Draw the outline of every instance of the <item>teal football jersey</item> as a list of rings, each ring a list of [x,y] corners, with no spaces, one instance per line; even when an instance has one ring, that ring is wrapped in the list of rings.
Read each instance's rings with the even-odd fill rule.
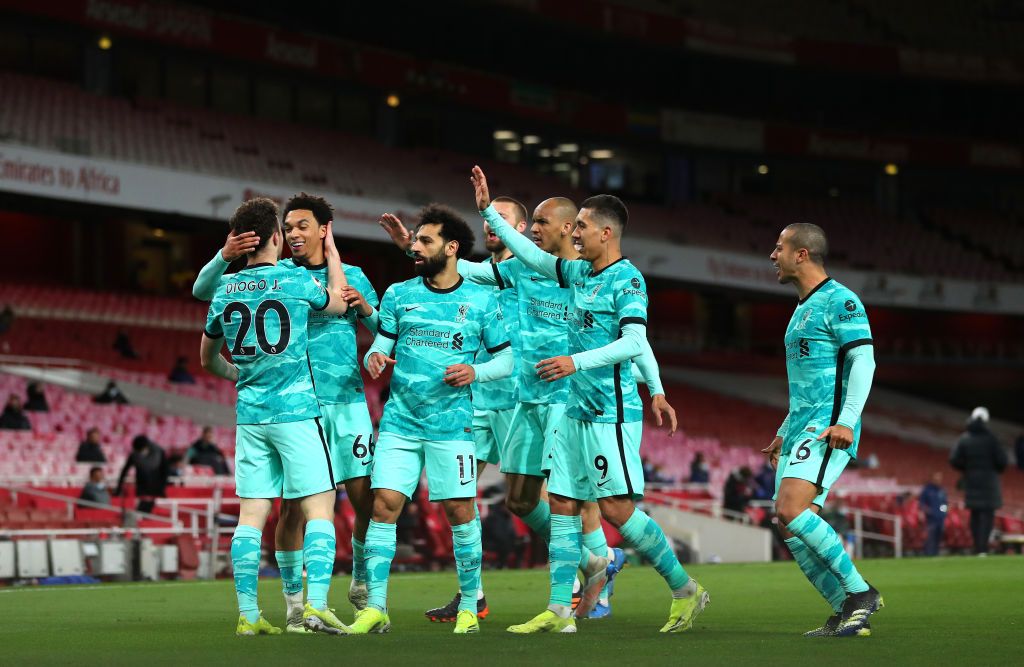
[[[505,410],[514,408],[518,399],[517,389],[521,354],[520,329],[515,326],[506,326],[515,358],[513,371],[508,377],[490,382],[472,385],[472,402],[475,410]],[[516,291],[500,284],[494,291],[503,316],[515,317],[518,307],[518,300]],[[483,363],[491,359],[491,354],[481,349],[474,363]],[[499,267],[513,260],[506,260],[497,264],[489,263],[493,266]]]
[[[267,263],[253,265],[233,274],[221,277],[208,311],[205,333],[212,338],[224,337],[239,375],[236,385],[238,393],[236,409],[238,424],[258,424],[283,423],[319,417],[320,412],[307,359],[307,324],[311,311],[321,311],[327,307],[330,298],[323,285],[307,272],[288,267]]]
[[[872,344],[871,332],[865,308],[855,293],[833,279],[826,279],[798,304],[788,325],[785,337],[786,360],[789,389],[789,420],[783,455],[787,455],[800,434],[813,427],[816,433],[835,423],[844,404],[850,369],[844,362],[847,351],[861,345]],[[855,440],[847,452],[855,458],[860,437],[861,423],[859,419],[854,429]]]
[[[561,287],[572,288],[572,300],[569,315],[569,353],[573,354],[602,347],[617,340],[624,325],[632,323],[646,326],[648,301],[644,278],[638,269],[624,257],[595,273],[589,261],[558,259],[556,270]],[[570,391],[565,414],[576,419],[601,423],[621,423],[642,421],[643,406],[628,362],[574,373],[570,378]]]
[[[365,401],[364,388],[359,363],[356,340],[359,315],[355,309],[350,309],[343,315],[333,315],[321,312],[310,313],[308,328],[308,352],[317,398],[321,404],[346,404]],[[348,284],[359,291],[368,303],[376,308],[380,305],[377,294],[361,269],[356,266],[345,264],[343,268]],[[322,284],[327,285],[327,265],[307,266],[296,264],[289,258],[278,264],[305,269]]]
[[[443,380],[445,369],[454,364],[472,364],[481,350],[493,354],[512,345],[493,289],[461,280],[449,290],[439,290],[430,286],[423,278],[417,278],[390,286],[382,298],[378,333],[395,341],[395,364],[390,386],[390,394],[380,426],[380,431],[435,441],[472,439],[472,404],[470,387],[449,387]]]
[[[541,360],[569,354],[568,326],[572,290],[561,286],[555,281],[529,268],[518,259],[514,258],[496,265],[499,288],[513,288],[517,295],[519,334],[521,340],[518,389],[520,402],[542,404],[565,404],[568,398],[570,379],[564,378],[555,382],[547,382],[538,376],[535,366]]]

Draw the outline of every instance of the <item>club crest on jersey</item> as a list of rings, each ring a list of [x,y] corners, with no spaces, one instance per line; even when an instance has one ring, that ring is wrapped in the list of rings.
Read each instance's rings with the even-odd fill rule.
[[[470,304],[461,304],[459,308],[459,312],[455,319],[456,322],[465,322],[470,306]]]
[[[796,330],[803,330],[813,313],[813,309],[809,308],[804,311],[799,323],[795,327]]]

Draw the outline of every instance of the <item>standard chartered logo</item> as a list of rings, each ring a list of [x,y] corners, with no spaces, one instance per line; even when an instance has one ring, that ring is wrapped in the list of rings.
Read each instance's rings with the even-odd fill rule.
[[[419,347],[426,347],[461,350],[464,342],[461,333],[455,332],[454,337],[452,332],[448,330],[421,327],[419,328],[411,328],[406,334],[405,343],[410,346]]]
[[[565,319],[566,304],[560,302],[535,298],[531,298],[527,307],[527,314],[534,317],[552,319]]]

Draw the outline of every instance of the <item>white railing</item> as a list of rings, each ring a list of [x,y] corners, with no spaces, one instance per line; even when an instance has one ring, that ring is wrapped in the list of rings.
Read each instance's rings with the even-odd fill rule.
[[[855,557],[862,558],[865,541],[874,541],[892,545],[894,558],[902,558],[903,527],[902,518],[898,515],[857,508],[848,508],[844,511],[853,521],[852,531]],[[696,511],[717,518],[728,519],[749,525],[753,523],[748,514],[727,509],[715,500],[676,498],[669,496],[659,496],[658,502],[674,509]],[[864,518],[891,522],[893,526],[893,535],[866,530],[864,526]],[[747,504],[752,507],[759,507],[771,513],[774,509],[774,502],[767,500],[752,500]]]
[[[892,544],[894,558],[902,558],[902,517],[892,514],[857,508],[849,508],[845,511],[853,516],[853,532],[855,539],[855,557],[859,558],[863,556],[863,544],[866,539],[884,543]],[[863,530],[864,517],[893,523],[893,534],[889,535]]]
[[[219,538],[234,531],[234,527],[220,527],[219,522],[222,517],[228,519],[220,510],[226,505],[237,505],[240,501],[235,497],[223,498],[220,488],[215,488],[212,497],[192,498],[158,498],[155,503],[161,507],[169,507],[170,516],[164,516],[112,505],[103,504],[41,490],[0,484],[0,488],[8,491],[13,501],[17,501],[19,494],[65,503],[68,520],[74,520],[74,507],[104,510],[119,513],[123,525],[117,526],[47,529],[42,528],[10,529],[0,528],[0,537],[12,538],[25,537],[44,537],[51,538],[56,535],[86,537],[101,534],[121,537],[155,535],[188,535],[193,538],[205,536],[208,542],[210,570],[201,574],[215,576],[215,565],[219,556]],[[150,520],[168,524],[166,528],[157,526],[141,527],[130,525],[141,519]],[[231,519],[237,519],[237,515],[231,515]]]

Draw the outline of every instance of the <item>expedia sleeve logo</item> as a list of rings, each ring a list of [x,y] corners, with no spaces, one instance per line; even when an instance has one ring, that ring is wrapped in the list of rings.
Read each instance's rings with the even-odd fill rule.
[[[641,289],[642,283],[638,277],[634,276],[629,282],[630,287],[624,287],[622,291],[624,294],[628,294],[640,296],[645,296],[645,292]]]
[[[865,317],[865,313],[862,310],[858,310],[858,305],[852,298],[845,301],[844,307],[848,314],[840,314],[839,318],[840,322],[847,322],[856,318],[861,318]]]

